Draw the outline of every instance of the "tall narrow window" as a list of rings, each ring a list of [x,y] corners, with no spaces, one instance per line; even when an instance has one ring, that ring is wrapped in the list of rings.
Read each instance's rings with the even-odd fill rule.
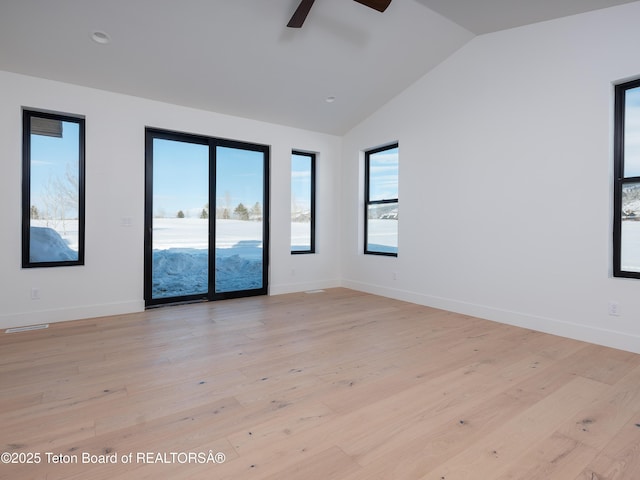
[[[291,161],[291,254],[315,253],[315,167],[316,153],[293,151]]]
[[[83,118],[75,116],[23,110],[23,147],[22,264],[23,268],[80,265],[84,265],[84,164],[85,122]]]
[[[364,254],[398,256],[398,143],[365,152],[365,237]]]
[[[615,121],[614,134],[615,138],[614,155],[615,162],[614,209],[614,276],[640,278],[640,79],[616,86],[615,91]]]

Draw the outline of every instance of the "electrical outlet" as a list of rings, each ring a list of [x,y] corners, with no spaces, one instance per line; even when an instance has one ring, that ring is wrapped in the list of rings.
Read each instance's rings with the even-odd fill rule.
[[[39,300],[40,298],[40,289],[35,287],[32,287],[31,290],[31,299],[34,300]]]
[[[610,316],[619,316],[621,315],[620,311],[620,307],[619,303],[614,301],[610,301],[608,305],[608,312]]]
[[[397,272],[393,272],[392,274],[393,280],[397,280],[398,279],[398,275]]]

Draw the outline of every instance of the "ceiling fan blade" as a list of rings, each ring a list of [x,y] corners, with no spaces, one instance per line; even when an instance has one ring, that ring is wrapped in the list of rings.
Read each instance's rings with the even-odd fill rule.
[[[384,12],[387,8],[391,2],[391,0],[354,0],[361,4],[376,10],[380,12]]]
[[[287,27],[294,28],[301,28],[315,0],[302,0],[287,25]]]

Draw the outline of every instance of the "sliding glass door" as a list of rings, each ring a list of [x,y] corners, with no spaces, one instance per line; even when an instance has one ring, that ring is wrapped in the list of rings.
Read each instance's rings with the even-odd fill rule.
[[[216,146],[216,196],[217,212],[215,220],[216,270],[215,281],[215,294],[224,294],[236,291],[251,290],[263,287],[265,270],[264,253],[264,220],[263,216],[265,199],[264,190],[264,152],[226,146]]]
[[[208,220],[200,214],[206,210],[209,199],[209,160],[208,145],[160,138],[153,138],[153,170],[152,185],[153,191],[151,217],[151,299],[156,300],[178,297],[204,297],[208,294],[209,272],[209,235]]]
[[[145,301],[148,306],[160,304],[199,300],[211,300],[267,293],[268,237],[268,147],[260,145],[147,129],[146,148],[146,213],[145,266]]]

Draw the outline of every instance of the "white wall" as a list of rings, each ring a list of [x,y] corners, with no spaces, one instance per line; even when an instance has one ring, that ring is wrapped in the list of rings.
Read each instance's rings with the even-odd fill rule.
[[[277,293],[335,286],[339,284],[339,249],[334,220],[339,211],[333,187],[340,184],[341,139],[337,137],[176,106],[0,71],[0,159],[2,171],[0,178],[0,246],[0,328],[140,311],[143,307],[144,147],[144,127],[148,126],[271,145],[271,210],[270,293]],[[86,116],[86,253],[85,266],[74,267],[21,269],[21,110],[23,106]],[[317,255],[290,255],[290,155],[292,148],[319,152],[318,170]],[[31,300],[31,287],[40,289],[41,299]],[[132,227],[120,226],[122,217],[132,217]]]
[[[477,37],[442,64],[344,137],[343,147],[343,201],[350,206],[343,218],[343,282],[345,286],[633,351],[640,352],[640,281],[611,277],[612,119],[613,83],[640,74],[640,27],[640,2],[618,7]],[[400,147],[400,191],[399,258],[362,256],[362,192],[353,187],[361,184],[361,150],[396,140]],[[620,302],[621,316],[608,316],[608,301]]]

